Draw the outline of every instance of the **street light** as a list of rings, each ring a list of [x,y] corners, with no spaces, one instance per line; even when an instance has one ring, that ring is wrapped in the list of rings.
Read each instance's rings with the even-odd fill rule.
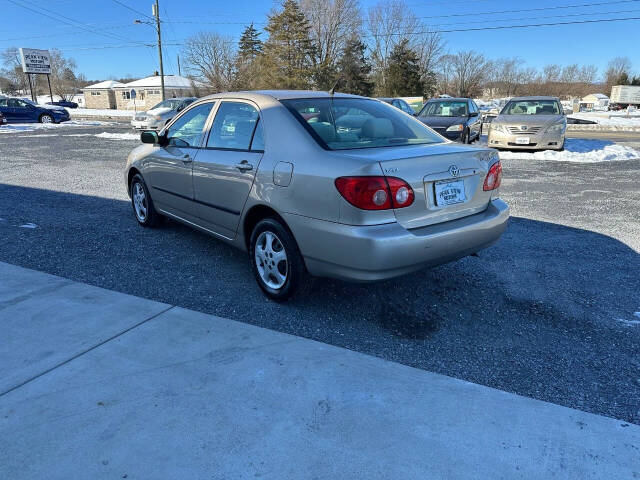
[[[134,20],[134,24],[146,24],[156,28],[157,34],[157,42],[158,48],[159,60],[161,83],[161,90],[162,100],[165,101],[165,89],[164,78],[163,59],[162,52],[161,29],[159,15],[159,9],[158,0],[155,0],[155,4],[152,5],[152,13],[155,18],[155,22],[141,20],[139,19]]]

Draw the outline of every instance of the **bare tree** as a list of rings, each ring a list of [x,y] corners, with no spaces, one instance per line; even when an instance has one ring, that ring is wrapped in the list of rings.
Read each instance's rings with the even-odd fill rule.
[[[207,82],[215,92],[227,91],[233,88],[235,76],[236,54],[234,43],[231,37],[224,36],[214,32],[200,32],[187,40],[183,52],[186,70],[193,75]]]
[[[300,0],[300,7],[308,20],[311,28],[309,33],[315,48],[312,57],[317,86],[322,89],[329,89],[333,83],[337,64],[340,54],[350,37],[361,30],[362,20],[358,0]]]
[[[628,78],[631,74],[632,67],[631,60],[627,57],[616,57],[609,62],[604,78],[605,88],[608,95],[611,93],[611,88],[619,82],[624,73]]]
[[[482,92],[482,88],[489,72],[490,64],[483,55],[474,51],[463,51],[451,56],[452,68],[452,81],[455,94],[462,97],[466,97],[479,96]]]
[[[374,70],[377,91],[384,91],[389,57],[394,48],[404,39],[408,39],[408,47],[418,55],[423,77],[433,74],[444,48],[444,43],[440,35],[429,30],[429,28],[421,23],[404,0],[382,0],[368,10],[366,25],[368,33],[371,38],[370,46],[372,63]]]

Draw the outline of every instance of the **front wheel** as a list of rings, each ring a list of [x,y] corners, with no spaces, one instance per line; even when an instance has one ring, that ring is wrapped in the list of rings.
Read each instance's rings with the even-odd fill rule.
[[[54,120],[52,116],[47,114],[42,114],[39,119],[40,123],[47,124],[54,123]]]
[[[131,181],[130,188],[130,193],[134,214],[138,223],[144,227],[152,227],[156,226],[160,223],[161,217],[155,210],[145,182],[140,174],[135,174]]]
[[[249,253],[251,268],[258,283],[263,292],[271,299],[278,302],[286,301],[293,296],[303,282],[305,275],[304,263],[294,238],[285,226],[275,218],[267,218],[260,221],[255,227],[251,235]]]
[[[469,130],[465,130],[465,131],[462,136],[461,141],[464,144],[469,144],[470,142]]]

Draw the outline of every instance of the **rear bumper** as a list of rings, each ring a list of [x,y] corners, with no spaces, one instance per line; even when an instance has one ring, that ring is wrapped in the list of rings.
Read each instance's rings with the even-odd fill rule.
[[[398,223],[370,226],[352,226],[291,215],[284,216],[297,241],[309,272],[313,275],[365,282],[381,280],[398,276],[426,267],[446,263],[477,252],[494,244],[500,237],[506,228],[509,212],[508,204],[499,199],[494,199],[485,211],[464,218],[411,230],[407,230]]]

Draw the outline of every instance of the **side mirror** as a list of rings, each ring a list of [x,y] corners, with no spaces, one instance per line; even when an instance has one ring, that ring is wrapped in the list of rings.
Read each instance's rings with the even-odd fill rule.
[[[159,144],[161,143],[160,138],[157,132],[155,131],[148,130],[141,132],[140,138],[142,143],[149,144]]]
[[[470,112],[469,115],[469,117],[476,117],[480,114],[477,112]]]

